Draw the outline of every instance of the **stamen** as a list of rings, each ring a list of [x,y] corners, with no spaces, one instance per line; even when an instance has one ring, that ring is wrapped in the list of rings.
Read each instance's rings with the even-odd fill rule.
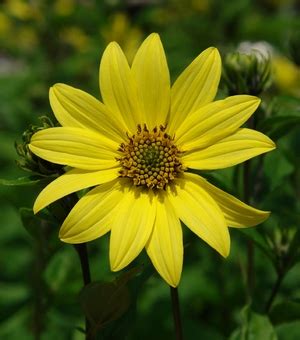
[[[132,179],[134,185],[139,186],[144,186],[150,188],[165,189],[166,185],[176,178],[181,173],[185,170],[180,160],[181,153],[175,145],[173,140],[165,131],[165,126],[156,127],[150,132],[144,123],[144,126],[138,125],[136,134],[129,138],[128,143],[121,143],[119,150],[125,155],[117,159],[120,163],[122,167],[119,174],[123,177],[128,177]]]

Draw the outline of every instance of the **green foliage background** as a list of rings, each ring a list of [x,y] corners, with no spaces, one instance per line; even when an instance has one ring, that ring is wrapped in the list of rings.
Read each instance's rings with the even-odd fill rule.
[[[258,175],[259,161],[253,162],[251,178],[260,187],[252,202],[256,207],[272,210],[272,217],[260,227],[243,231],[231,229],[232,247],[230,257],[225,261],[204,243],[186,230],[185,237],[185,258],[182,279],[179,289],[185,339],[212,339],[295,340],[300,338],[299,196],[300,192],[300,82],[299,59],[294,61],[288,42],[293,34],[300,31],[299,17],[300,9],[298,0],[211,0],[144,0],[128,1],[114,0],[45,0],[7,0],[0,3],[0,159],[1,163],[0,210],[1,215],[0,240],[0,339],[83,339],[84,320],[81,306],[98,315],[99,339],[173,339],[173,324],[168,286],[154,272],[145,254],[141,255],[124,277],[110,272],[108,260],[108,235],[88,244],[93,281],[110,281],[115,283],[98,284],[90,291],[81,292],[82,282],[79,260],[73,246],[61,244],[57,237],[58,229],[57,221],[50,221],[46,212],[33,219],[31,210],[34,198],[48,180],[36,183],[9,182],[27,174],[16,166],[15,140],[21,141],[23,131],[31,124],[40,125],[39,116],[52,113],[48,101],[48,89],[53,83],[62,82],[80,88],[99,97],[98,82],[99,59],[107,43],[117,39],[130,59],[139,43],[151,32],[158,32],[164,44],[173,80],[205,47],[217,46],[223,55],[234,50],[243,41],[266,41],[273,46],[274,80],[272,87],[260,97],[264,100],[257,114],[258,128],[276,141],[277,149],[261,159],[264,175]],[[210,180],[238,197],[242,197],[241,166],[206,174]],[[254,288],[252,302],[247,298],[246,279],[247,243],[250,238],[255,244]],[[280,286],[270,310],[266,314],[266,304],[279,276]],[[226,88],[221,86],[219,97],[226,95]],[[300,50],[300,34],[296,46]]]

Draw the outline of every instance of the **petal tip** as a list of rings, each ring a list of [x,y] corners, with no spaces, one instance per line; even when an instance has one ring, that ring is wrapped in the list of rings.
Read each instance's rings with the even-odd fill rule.
[[[59,235],[59,237],[60,241],[66,243],[71,244],[75,244],[75,242],[70,241],[67,237],[63,237]]]
[[[222,251],[220,251],[221,256],[225,259],[228,258],[228,257],[230,253],[230,247],[222,249]]]
[[[38,201],[36,200],[33,206],[33,212],[35,216],[40,210],[42,210],[43,207],[39,204],[38,205]]]
[[[209,54],[209,57],[217,58],[221,59],[219,51],[217,48],[212,46],[212,47],[207,48],[206,50]]]
[[[106,51],[113,50],[120,50],[121,48],[119,44],[115,41],[113,41],[109,43],[106,48]]]
[[[250,95],[246,95],[249,99],[249,101],[254,103],[258,105],[257,106],[261,103],[261,99],[259,97]]]
[[[261,217],[257,224],[256,225],[263,223],[265,221],[270,217],[271,211],[260,211],[262,212]]]
[[[167,282],[169,286],[171,286],[173,288],[177,288],[178,284],[179,286],[179,281],[181,280],[176,280],[178,281],[169,281]]]
[[[55,90],[59,90],[64,88],[68,86],[68,85],[61,83],[56,83],[50,87],[49,92],[54,92]]]
[[[158,33],[154,32],[149,35],[148,36],[146,39],[146,40],[149,39],[159,39],[160,41],[160,37]]]
[[[62,229],[66,229],[62,227],[65,225],[63,224],[59,231],[59,233],[58,237],[62,242],[67,243],[73,244],[76,242],[72,242],[72,237],[68,236],[68,232]]]
[[[121,264],[117,265],[116,263],[112,263],[112,261],[110,261],[110,265],[111,271],[116,272],[124,268],[121,266],[119,265]]]

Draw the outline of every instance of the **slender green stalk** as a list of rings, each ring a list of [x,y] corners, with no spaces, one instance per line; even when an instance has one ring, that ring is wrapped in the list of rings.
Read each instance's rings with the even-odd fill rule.
[[[81,243],[83,244],[78,244],[74,245],[75,248],[79,256],[81,267],[84,285],[84,286],[88,285],[91,281],[91,278],[90,269],[86,243]],[[85,328],[86,340],[90,340],[91,339],[90,332],[90,326],[88,321],[86,317],[85,322]]]
[[[277,276],[277,278],[274,285],[268,300],[267,301],[265,309],[266,314],[267,312],[268,314],[270,310],[277,294],[278,292],[284,277],[284,274],[282,273],[278,273]]]
[[[182,321],[181,323],[180,309],[178,293],[178,289],[170,286],[170,290],[172,303],[172,307],[174,323],[175,334],[176,340],[183,340]]]

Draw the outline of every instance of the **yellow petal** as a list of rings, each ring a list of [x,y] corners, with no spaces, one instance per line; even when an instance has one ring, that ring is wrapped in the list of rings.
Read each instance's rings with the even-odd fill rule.
[[[168,191],[170,201],[174,208],[176,214],[184,224],[224,257],[228,256],[230,248],[230,239],[228,230],[225,219],[222,212],[217,204],[211,196],[201,187],[201,183],[198,182],[198,176],[194,174],[185,173],[184,177],[176,180],[176,185],[170,187]]]
[[[223,213],[227,223],[231,227],[235,227],[239,228],[255,226],[261,223],[269,217],[270,212],[256,209],[242,202],[233,196],[225,192],[211,184],[204,179],[199,176],[198,180],[204,190],[206,190],[210,195],[217,203],[221,209]]]
[[[229,167],[240,163],[251,158],[274,149],[275,145],[266,135],[251,129],[242,128],[231,135],[204,149],[191,151],[183,155],[182,160],[187,167],[197,169],[219,169]]]
[[[113,116],[111,112],[102,103],[92,96],[85,92],[64,84],[57,84],[50,88],[49,94],[50,102],[53,111],[57,119],[62,126],[69,127],[76,127],[94,130],[114,140],[120,144],[126,136],[125,133],[126,129],[124,123],[122,123],[122,119],[118,119],[118,116]]]
[[[204,148],[225,137],[233,133],[252,115],[259,105],[260,101],[257,97],[245,95],[237,95],[239,96],[234,96],[208,104],[188,116],[186,120],[181,125],[176,132],[176,143],[182,150],[191,150],[197,148]]]
[[[117,209],[118,205],[124,194],[123,181],[119,180],[115,180],[115,181],[102,184],[90,191],[83,197],[78,202],[71,211],[65,220],[59,232],[59,238],[64,242],[73,244],[87,242],[95,239],[103,235],[110,230],[111,224],[111,220]]]
[[[168,131],[172,136],[187,116],[187,115],[197,110],[201,107],[213,101],[217,91],[221,73],[221,59],[217,49],[211,47],[202,52],[183,72],[178,78],[172,87],[171,92],[171,109],[170,122],[168,126]]]
[[[118,44],[112,41],[107,47],[104,52],[101,60],[99,76],[100,86],[102,97],[105,104],[113,112],[123,117],[123,119],[126,124],[128,129],[132,134],[136,132],[137,124],[141,124],[141,112],[138,101],[136,85],[132,74],[125,56]]]
[[[98,170],[112,168],[118,166],[118,163],[115,158],[119,155],[116,150],[118,149],[119,145],[115,142],[105,137],[90,130],[77,128],[58,127],[56,128],[51,128],[39,131],[32,136],[30,145],[29,146],[30,150],[38,156],[51,162],[69,166],[81,169],[92,170]]]
[[[151,196],[151,192],[143,192],[136,188],[132,188],[126,192],[122,201],[115,211],[111,229],[110,248],[110,261],[111,269],[114,271],[120,270],[126,266],[137,257],[144,247],[148,240],[152,231],[155,218],[155,214],[156,210],[155,201]]]
[[[53,181],[41,191],[34,204],[33,210],[35,214],[36,213],[45,207],[57,200],[65,196],[77,191],[114,180],[118,177],[119,168],[115,168],[111,169],[96,171],[90,171],[78,169],[73,169],[64,174]]]
[[[166,58],[163,47],[158,34],[153,33],[146,38],[137,52],[132,65],[132,72],[136,80],[138,91],[139,99],[142,105],[142,108],[144,115],[142,123],[147,123],[148,128],[151,129],[162,124],[165,125],[170,104],[170,77]]]
[[[146,246],[147,252],[155,268],[162,277],[170,286],[175,287],[177,286],[180,280],[183,261],[183,247],[182,230],[179,218],[175,214],[174,209],[170,203],[166,195],[162,199],[158,199],[157,202],[156,218],[152,234]]]

